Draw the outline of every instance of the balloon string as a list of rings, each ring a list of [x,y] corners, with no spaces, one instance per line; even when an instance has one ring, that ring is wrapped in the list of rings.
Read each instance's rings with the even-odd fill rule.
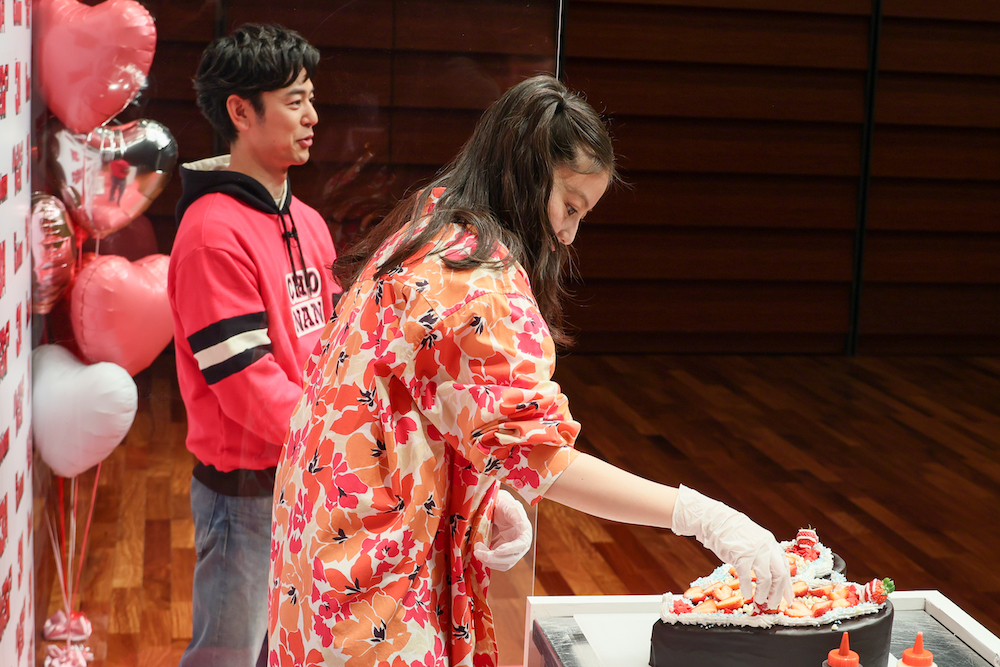
[[[90,506],[84,532],[81,546],[76,578],[73,588],[73,596],[71,600],[71,608],[75,607],[75,601],[76,595],[79,590],[79,585],[85,556],[89,533],[92,521],[99,479],[103,462],[98,462],[94,480]]]
[[[95,241],[95,256],[99,256],[100,254],[100,244],[101,238],[96,236]]]
[[[66,565],[67,586],[69,587],[68,594],[71,601],[75,596],[75,591],[72,586],[73,580],[73,561],[75,557],[76,549],[77,523],[78,483],[78,477],[73,477],[71,481],[71,500],[72,504],[70,516],[69,555]],[[66,609],[67,618],[70,618],[72,610],[70,607]]]
[[[93,130],[88,133],[82,150],[83,156],[83,169],[84,175],[82,185],[83,191],[81,195],[81,206],[85,212],[86,217],[91,220],[93,219],[93,209],[88,190],[91,182],[94,178],[88,165],[90,148],[90,143],[93,137]],[[102,134],[98,150],[98,155],[100,155],[103,148],[104,138]]]
[[[46,511],[45,515],[48,532],[53,548],[53,553],[62,595],[64,608],[68,608],[68,598],[62,564],[62,559],[57,554],[62,550],[53,525],[50,513]]]
[[[60,542],[61,547],[59,556],[61,560],[65,560],[66,539],[65,522],[65,510],[64,487],[64,478],[60,476],[57,483],[59,502],[59,512],[58,516],[59,520],[61,541]]]

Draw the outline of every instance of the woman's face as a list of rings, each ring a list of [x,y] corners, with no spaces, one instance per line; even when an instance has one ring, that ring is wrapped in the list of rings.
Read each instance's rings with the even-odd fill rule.
[[[591,211],[605,192],[609,183],[609,176],[607,172],[591,173],[580,173],[565,164],[555,169],[552,188],[547,208],[550,222],[559,241],[565,245],[570,245],[575,238],[579,225],[587,214]]]

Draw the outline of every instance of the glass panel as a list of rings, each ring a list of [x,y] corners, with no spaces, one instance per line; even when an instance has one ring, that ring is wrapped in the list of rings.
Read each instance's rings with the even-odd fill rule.
[[[176,138],[180,164],[227,152],[196,107],[191,81],[203,50],[221,28],[228,31],[246,22],[278,23],[298,31],[320,49],[322,58],[315,80],[319,120],[310,163],[291,171],[294,194],[325,215],[340,252],[389,210],[407,192],[428,180],[459,151],[483,110],[512,85],[527,76],[555,71],[557,1],[497,0],[291,0],[277,4],[271,0],[143,0],[158,26],[156,51],[146,90],[112,124],[148,117],[165,125]],[[533,592],[534,550],[509,572],[494,574],[489,597],[494,608],[501,666],[522,663],[526,597]],[[147,221],[134,223],[125,230],[143,230],[143,253],[171,251],[176,230],[174,209],[181,194],[180,179],[175,175],[145,213]],[[115,252],[113,234],[102,241],[104,252]],[[47,119],[43,114],[35,121],[41,134]],[[136,243],[131,237],[117,240],[130,247]],[[40,178],[50,171],[42,162],[38,171]],[[537,510],[526,508],[534,526]]]

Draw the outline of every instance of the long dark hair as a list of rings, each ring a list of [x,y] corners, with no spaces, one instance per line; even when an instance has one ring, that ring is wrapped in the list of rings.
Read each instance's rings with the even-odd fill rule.
[[[404,199],[356,245],[338,259],[333,268],[334,276],[347,292],[382,244],[394,233],[412,223],[432,189],[441,185],[447,189],[435,208],[426,227],[406,240],[376,268],[377,277],[404,263],[451,222],[475,227],[478,245],[468,257],[456,261],[443,256],[444,265],[460,271],[498,262],[494,257],[500,243],[510,252],[499,263],[518,262],[527,270],[535,299],[556,343],[563,346],[570,341],[563,327],[564,268],[570,260],[570,250],[557,239],[546,212],[555,170],[564,165],[580,173],[607,173],[613,181],[616,177],[613,148],[604,122],[588,103],[555,78],[543,75],[529,78],[512,87],[486,111],[457,157],[427,186]]]

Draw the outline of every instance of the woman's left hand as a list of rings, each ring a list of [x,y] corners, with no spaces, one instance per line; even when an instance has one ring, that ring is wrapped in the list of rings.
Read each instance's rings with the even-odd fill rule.
[[[480,541],[473,549],[475,557],[492,570],[505,571],[510,569],[530,550],[533,536],[532,526],[521,503],[505,490],[499,490],[493,519],[491,547]]]

